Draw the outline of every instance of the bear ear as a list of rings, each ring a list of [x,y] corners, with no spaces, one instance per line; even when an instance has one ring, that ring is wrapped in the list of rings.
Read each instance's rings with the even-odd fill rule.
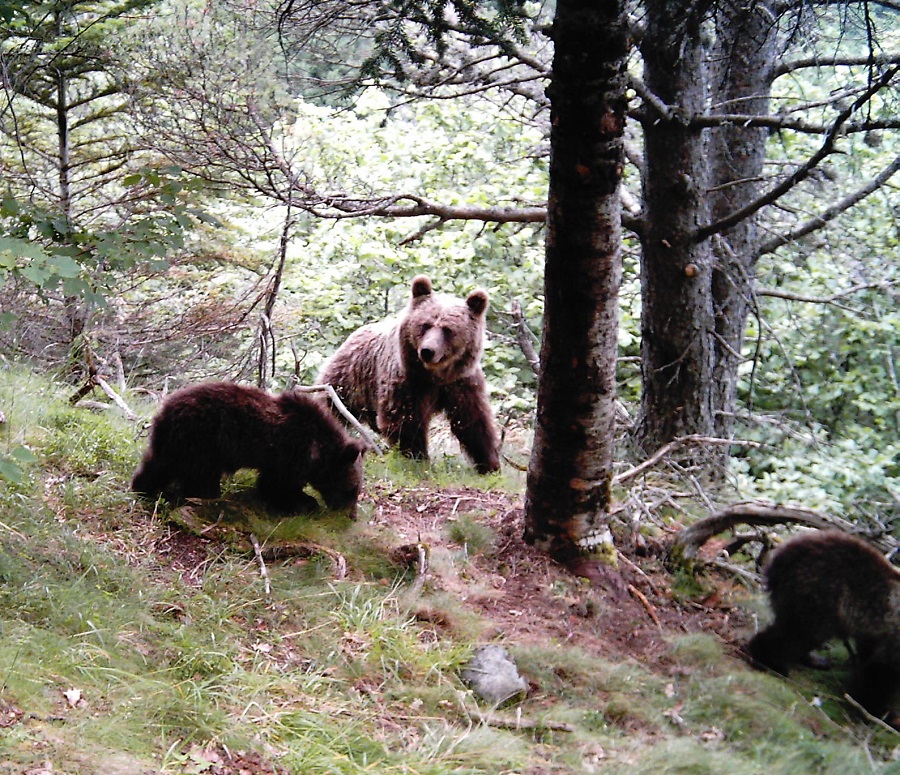
[[[488,306],[488,295],[483,289],[478,289],[469,294],[466,300],[466,303],[471,312],[477,315],[481,315],[484,314]]]
[[[432,293],[432,285],[428,276],[420,275],[415,277],[412,283],[412,298],[417,298],[429,295]]]

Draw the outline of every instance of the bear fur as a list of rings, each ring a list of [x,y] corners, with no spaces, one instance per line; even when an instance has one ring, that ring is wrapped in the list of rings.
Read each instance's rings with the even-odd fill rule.
[[[318,381],[332,386],[350,411],[377,431],[408,457],[428,459],[428,427],[434,414],[445,412],[451,429],[480,474],[499,470],[499,440],[487,395],[486,383],[480,362],[483,346],[488,295],[481,289],[472,291],[465,300],[434,293],[429,277],[418,276],[412,281],[410,302],[399,316],[361,327],[349,337],[323,367]]]
[[[765,574],[774,620],[770,626],[756,634],[747,644],[747,652],[754,662],[786,675],[793,664],[811,664],[811,651],[834,638],[855,641],[855,663],[848,693],[871,714],[880,717],[888,716],[889,723],[897,727],[900,718],[890,705],[900,689],[900,572],[874,548],[861,539],[842,532],[829,530],[802,535],[792,539],[774,552],[765,569]]]
[[[167,398],[152,422],[148,448],[130,483],[133,491],[153,499],[164,494],[184,497],[219,498],[221,477],[245,467],[258,470],[257,491],[264,503],[275,511],[289,513],[314,511],[318,506],[316,500],[302,490],[307,483],[318,491],[329,508],[354,513],[362,482],[362,459],[366,444],[352,437],[317,401],[300,392],[289,390],[275,396],[255,387],[226,382],[213,382],[184,387]]]

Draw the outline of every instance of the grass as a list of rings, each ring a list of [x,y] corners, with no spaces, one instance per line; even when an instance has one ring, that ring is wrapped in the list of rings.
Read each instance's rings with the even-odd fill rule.
[[[412,578],[388,558],[390,547],[364,523],[329,516],[253,525],[263,540],[303,541],[343,555],[354,573],[337,581],[327,553],[270,565],[271,591],[268,595],[253,556],[224,546],[206,560],[202,575],[162,569],[157,561],[174,531],[164,505],[154,517],[133,502],[126,486],[143,444],[135,425],[114,414],[93,414],[66,404],[67,389],[27,373],[0,371],[0,403],[9,420],[0,431],[0,455],[24,446],[34,454],[16,481],[0,480],[0,774],[22,773],[51,763],[55,773],[205,773],[230,752],[292,772],[404,775],[548,773],[899,773],[896,736],[825,713],[807,700],[818,689],[826,704],[839,692],[839,676],[822,677],[802,672],[790,682],[748,670],[726,654],[712,635],[672,637],[668,642],[671,672],[661,675],[632,660],[619,661],[560,643],[506,643],[520,670],[533,686],[526,701],[500,712],[535,722],[529,727],[506,729],[492,724],[457,674],[476,643],[494,634],[493,624],[463,609],[456,593],[426,588],[416,606],[440,612],[454,625],[441,629],[416,616],[406,595]],[[384,491],[486,485],[449,458],[431,469],[390,456],[370,460],[367,481]],[[433,561],[463,565],[477,554],[488,557],[497,538],[470,512],[457,515],[445,528],[451,551]],[[562,600],[578,595],[576,584],[558,590]],[[512,486],[497,476],[488,486]]]

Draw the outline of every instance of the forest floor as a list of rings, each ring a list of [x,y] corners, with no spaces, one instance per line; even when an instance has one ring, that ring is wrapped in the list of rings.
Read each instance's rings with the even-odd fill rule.
[[[405,598],[415,619],[450,638],[464,638],[466,627],[460,623],[470,614],[481,622],[482,641],[500,643],[508,647],[561,645],[576,647],[611,663],[633,662],[662,677],[684,676],[690,670],[673,658],[672,639],[692,633],[709,633],[722,643],[726,658],[741,659],[741,645],[753,628],[752,615],[745,606],[748,588],[718,574],[708,580],[708,590],[697,599],[683,599],[673,588],[673,577],[663,564],[669,536],[648,542],[621,537],[619,543],[620,571],[629,591],[625,594],[593,588],[523,540],[523,501],[521,495],[463,486],[416,485],[398,488],[376,484],[368,485],[366,531],[392,551],[398,566],[416,574],[412,585],[429,592],[418,601]],[[177,576],[182,583],[200,587],[209,559],[220,553],[223,543],[234,543],[233,526],[227,521],[212,524],[193,521],[196,516],[189,505],[175,516],[180,523],[185,519],[197,530],[173,529],[147,544],[162,574]],[[236,757],[234,752],[205,752],[215,760],[209,771],[213,775],[258,775],[281,772],[276,766],[254,754]],[[362,574],[330,548],[303,543],[295,557],[289,545],[276,562],[305,562],[319,550],[332,560],[335,578],[362,579]],[[487,533],[490,542],[473,551],[461,545],[451,526],[472,516]],[[655,736],[652,723],[641,731],[639,717],[628,717],[628,732]],[[450,608],[429,602],[435,594],[453,597],[456,604]],[[526,674],[530,696],[540,696],[543,688]],[[419,566],[418,546],[428,547],[427,567]],[[551,771],[538,768],[527,770],[532,775]],[[453,561],[463,551],[466,562]]]
[[[219,500],[155,506],[135,499],[127,484],[144,443],[131,423],[36,398],[38,391],[18,389],[20,417],[31,413],[36,464],[30,476],[0,492],[0,775],[294,775],[305,772],[344,775],[520,775],[718,773],[757,775],[866,772],[897,775],[900,759],[897,734],[854,716],[843,699],[842,671],[798,671],[787,680],[750,669],[740,651],[765,609],[749,557],[740,577],[713,568],[693,574],[666,566],[666,550],[682,525],[715,505],[661,479],[626,491],[613,527],[624,591],[595,589],[524,541],[523,491],[517,464],[495,479],[475,476],[464,462],[451,458],[422,466],[392,455],[368,460],[358,520],[330,514],[275,520],[254,502],[251,477],[238,473]],[[528,687],[526,696],[497,709],[477,700],[459,673],[476,646],[489,643],[506,647]],[[724,544],[713,538],[702,550],[711,559]],[[663,494],[679,508],[652,507]]]
[[[564,643],[579,646],[610,660],[633,658],[646,667],[666,671],[671,648],[666,636],[700,633],[713,633],[735,657],[740,655],[740,644],[752,633],[753,621],[739,601],[748,599],[747,587],[721,575],[710,580],[709,592],[698,599],[680,599],[672,589],[673,577],[663,564],[669,537],[638,544],[627,536],[618,541],[621,574],[629,590],[629,595],[593,588],[524,540],[523,501],[521,495],[463,487],[412,486],[401,489],[371,487],[368,496],[372,509],[367,528],[389,536],[400,565],[416,566],[415,545],[427,546],[430,558],[424,580],[430,590],[449,593],[466,609],[489,622],[491,636],[509,643],[528,644]],[[204,567],[203,557],[218,550],[220,539],[215,527],[207,528],[203,539],[187,531],[172,532],[158,557],[160,565],[198,585],[202,580],[196,569]],[[468,554],[464,567],[445,559],[461,550],[448,527],[471,514],[493,535],[493,544]],[[415,612],[418,618],[453,630],[451,618],[424,605]],[[704,553],[716,551],[712,540]]]

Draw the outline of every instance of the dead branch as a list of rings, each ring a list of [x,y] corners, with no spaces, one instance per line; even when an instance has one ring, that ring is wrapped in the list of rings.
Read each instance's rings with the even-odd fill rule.
[[[698,435],[688,435],[690,436],[679,437],[664,445],[646,460],[632,468],[614,476],[612,482],[617,485],[634,478],[653,466],[679,448],[691,444],[734,445],[758,447],[762,445],[757,442],[709,437]]]
[[[96,387],[100,387],[103,391],[123,413],[128,420],[137,420],[138,416],[105,380],[93,371],[82,386],[69,399],[69,403],[74,406],[77,404]],[[90,408],[108,408],[107,406],[100,404],[92,403]]]
[[[763,526],[772,526],[788,524],[798,524],[820,529],[838,529],[847,532],[854,532],[855,528],[852,523],[839,517],[825,514],[803,507],[749,501],[733,504],[713,515],[701,520],[682,530],[675,537],[669,554],[688,560],[696,557],[701,547],[712,537],[741,524]]]
[[[776,289],[757,289],[755,293],[759,296],[786,299],[784,300],[816,304],[831,304],[844,308],[848,307],[839,303],[842,299],[862,291],[872,289],[881,289],[885,291],[893,286],[893,282],[876,282],[856,285],[852,287],[828,296],[811,296],[793,293]]]
[[[512,302],[511,314],[515,326],[517,342],[530,367],[535,375],[539,375],[540,371],[540,362],[539,357],[534,347],[534,337],[525,320],[521,305],[517,299]]]
[[[662,629],[661,623],[654,607],[646,597],[646,596],[629,583],[627,586],[629,592],[639,601],[658,628]]]
[[[553,731],[574,732],[576,728],[569,723],[546,720],[529,719],[518,715],[514,718],[499,715],[495,713],[478,715],[477,718],[480,723],[501,729],[518,730],[540,730],[544,729]]]
[[[789,191],[808,177],[817,166],[835,151],[836,142],[849,118],[860,109],[878,92],[887,86],[900,70],[900,65],[888,69],[878,78],[873,81],[857,98],[837,116],[827,132],[818,150],[782,181],[752,202],[732,213],[714,222],[698,228],[692,236],[694,243],[700,243],[717,233],[723,231],[751,216],[763,207],[776,201]]]
[[[339,580],[345,578],[347,574],[347,565],[346,558],[338,552],[321,545],[308,542],[281,542],[262,549],[258,556],[261,563],[263,559],[271,561],[277,561],[293,557],[310,558],[319,555],[327,556],[332,562],[334,570],[334,577]]]
[[[260,574],[264,581],[265,589],[265,593],[267,597],[271,595],[271,586],[266,564],[264,560],[259,542],[254,533],[250,533],[249,537],[257,560],[260,566]]]
[[[306,393],[317,392],[325,392],[333,404],[341,414],[379,454],[384,454],[388,448],[382,440],[370,432],[347,408],[330,384],[302,386],[293,386],[293,390]]]
[[[896,172],[900,171],[900,155],[874,178],[819,214],[785,234],[776,236],[763,243],[759,249],[759,256],[774,252],[777,248],[806,236],[823,227],[877,190],[884,186]]]

